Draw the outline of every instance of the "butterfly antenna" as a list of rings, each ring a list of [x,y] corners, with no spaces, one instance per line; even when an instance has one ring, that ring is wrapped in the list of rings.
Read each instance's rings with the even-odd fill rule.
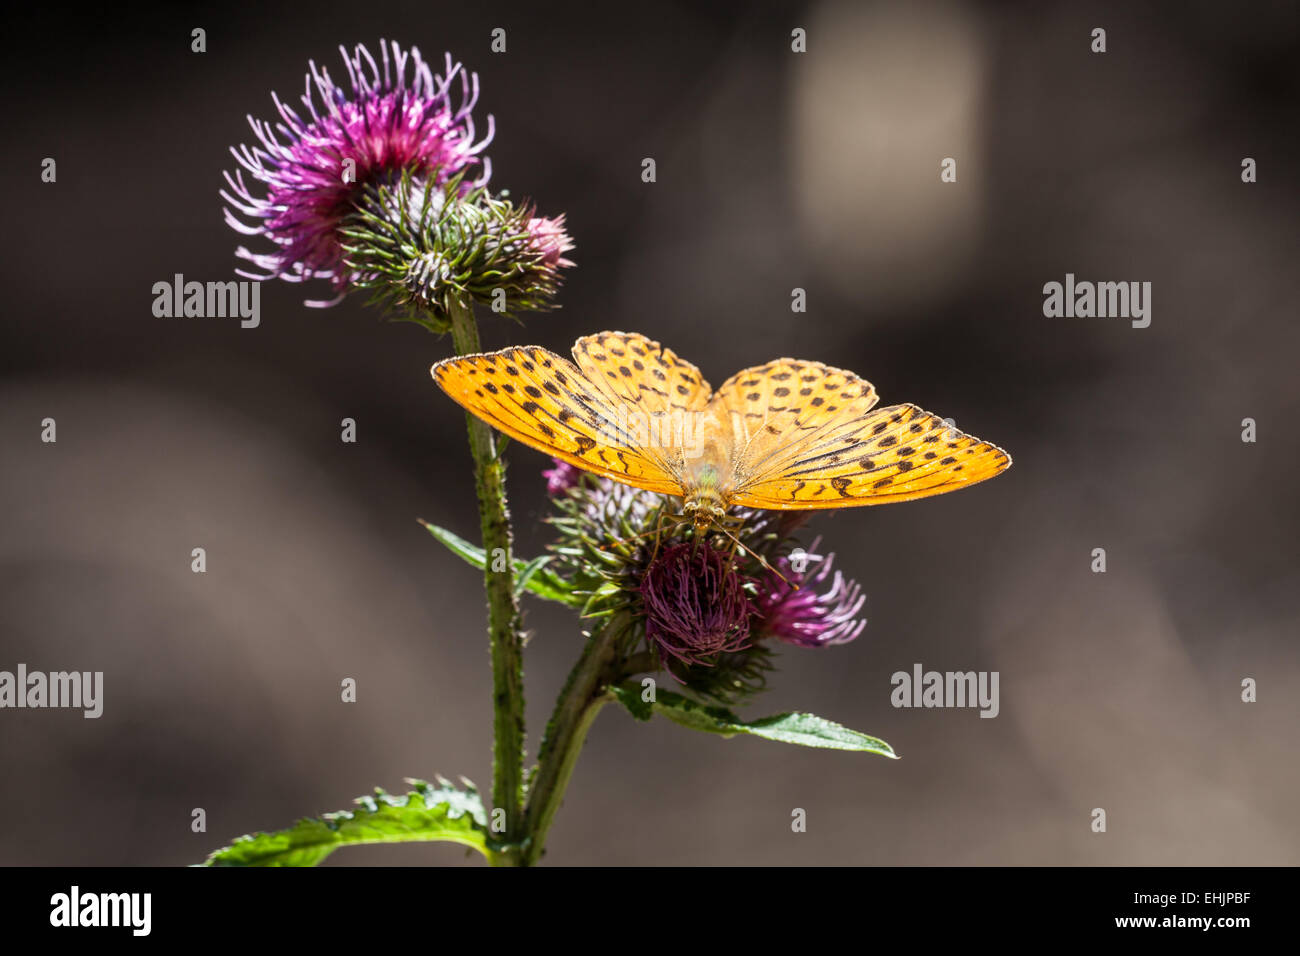
[[[763,556],[752,549],[745,546],[730,532],[718,525],[716,529],[729,538],[741,549],[754,556],[760,563],[764,567],[774,574],[794,590],[800,590],[800,586],[787,578],[767,561]]]
[[[657,527],[648,531],[645,531],[629,537],[610,542],[600,546],[599,550],[603,551],[607,551],[619,545],[626,544],[641,538],[659,534],[661,529]]]

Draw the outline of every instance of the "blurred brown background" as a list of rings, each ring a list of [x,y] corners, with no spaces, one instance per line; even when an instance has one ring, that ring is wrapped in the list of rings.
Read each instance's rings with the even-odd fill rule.
[[[712,381],[780,355],[829,361],[872,379],[886,403],[911,400],[1010,450],[1016,467],[995,481],[945,498],[818,518],[813,525],[869,594],[865,635],[847,648],[785,651],[773,689],[749,714],[805,708],[890,740],[901,761],[699,735],[607,708],[595,727],[552,835],[548,862],[563,864],[1293,864],[1300,861],[1298,726],[1296,420],[1296,5],[849,3],[800,5],[653,4],[619,12],[535,3],[266,5],[202,14],[117,9],[100,20],[54,7],[13,20],[4,179],[9,187],[0,354],[0,668],[104,670],[105,716],[93,722],[72,711],[0,711],[0,864],[189,864],[236,835],[347,805],[368,788],[440,772],[490,783],[490,678],[478,577],[415,525],[417,515],[473,537],[477,526],[462,414],[430,383],[427,368],[450,348],[416,326],[385,324],[355,300],[323,313],[300,306],[322,290],[268,282],[256,331],[228,319],[155,319],[154,281],[229,278],[239,238],[223,225],[218,191],[229,145],[250,139],[243,115],[271,116],[270,90],[296,98],[309,57],[342,76],[336,45],[390,38],[462,59],[483,81],[479,112],[496,115],[493,184],[567,217],[577,244],[560,311],[517,326],[485,316],[485,344],[535,343],[563,352],[577,335],[609,328],[647,332],[695,360]],[[929,670],[999,670],[1002,714],[891,708],[889,675],[918,661]],[[529,600],[527,671],[532,746],[581,641],[572,614]],[[1041,286],[1070,272],[1082,279],[1152,281],[1153,323],[1043,317]],[[520,554],[538,554],[548,540],[542,456],[516,445],[509,478]],[[453,846],[342,850],[330,865],[459,863]],[[208,29],[208,53],[188,52],[193,26]],[[1259,680],[1259,703],[1240,702],[1241,678]],[[58,159],[57,185],[38,181],[43,157]],[[790,314],[791,288],[807,289],[808,314]],[[357,419],[359,443],[339,442],[341,418]],[[1091,808],[1107,809],[1109,833],[1090,833]],[[339,703],[339,681],[358,680],[358,703]],[[958,183],[938,181],[943,157],[958,159]],[[489,32],[507,29],[508,53],[489,53]],[[190,833],[191,808],[207,809],[208,833]],[[207,548],[208,573],[191,573],[190,550]],[[1107,29],[1108,53],[1090,53],[1092,28]],[[40,443],[44,417],[57,419],[58,444]],[[807,54],[790,52],[792,28],[807,29]],[[793,807],[808,811],[808,833],[790,832]],[[1258,443],[1241,443],[1242,418],[1258,421]],[[1245,156],[1257,159],[1259,182],[1240,182]],[[645,156],[657,159],[658,183],[640,182]],[[1107,549],[1108,573],[1090,573],[1095,547]]]

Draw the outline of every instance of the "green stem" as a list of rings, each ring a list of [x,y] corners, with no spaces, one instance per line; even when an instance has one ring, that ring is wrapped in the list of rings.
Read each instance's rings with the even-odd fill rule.
[[[655,655],[648,651],[644,651],[627,657],[622,670],[622,676],[630,676],[641,673],[652,673],[661,670],[661,665]]]
[[[562,800],[588,731],[600,709],[612,698],[606,690],[608,682],[618,676],[613,670],[617,662],[617,644],[627,625],[627,618],[618,614],[589,639],[579,659],[571,671],[551,717],[539,754],[539,766],[530,789],[527,813],[527,838],[523,853],[523,865],[532,865],[541,857],[550,826]]]
[[[494,719],[493,808],[505,811],[505,832],[496,836],[503,847],[492,852],[491,858],[494,865],[518,865],[519,844],[526,834],[523,804],[523,767],[525,738],[521,622],[514,586],[512,544],[504,481],[504,462],[499,456],[493,429],[474,416],[467,413],[469,441],[474,463],[483,547],[489,559],[484,572],[493,675]],[[449,306],[453,343],[457,354],[464,355],[482,351],[472,305],[452,302]]]

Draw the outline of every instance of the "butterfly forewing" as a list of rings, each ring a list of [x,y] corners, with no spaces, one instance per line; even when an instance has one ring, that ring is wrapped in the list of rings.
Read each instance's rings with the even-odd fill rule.
[[[727,445],[728,428],[718,423],[708,407],[712,389],[696,367],[656,342],[636,333],[606,332],[577,339],[573,349],[574,358],[589,380],[619,411],[625,444],[639,449],[680,482],[710,443]]]
[[[573,348],[574,357],[581,369],[598,388],[612,399],[625,401],[652,414],[704,410],[712,391],[697,368],[657,342],[635,333],[605,332],[577,339]]]
[[[763,509],[821,509],[905,501],[951,491],[992,477],[1010,466],[1010,458],[1002,449],[956,430],[945,421],[909,403],[861,413],[849,407],[836,422],[822,424],[811,443],[805,443],[789,453],[778,452],[732,494],[732,503]]]
[[[597,386],[579,369],[561,357],[537,346],[448,359],[435,365],[431,371],[436,382],[451,398],[488,423],[523,443],[594,473],[661,494],[681,494],[680,477],[672,473],[657,450],[630,444],[627,424],[634,408]]]

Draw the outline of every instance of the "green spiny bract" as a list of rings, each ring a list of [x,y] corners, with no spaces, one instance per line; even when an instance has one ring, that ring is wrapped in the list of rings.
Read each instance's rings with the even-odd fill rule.
[[[465,192],[459,175],[440,186],[404,173],[395,184],[370,184],[340,231],[346,263],[353,274],[353,286],[371,291],[372,299],[400,317],[441,332],[447,331],[450,303],[477,302],[511,318],[524,311],[545,311],[556,307],[552,300],[562,282],[560,269],[573,264],[562,255],[572,247],[563,229],[563,219],[537,219],[530,205],[516,205],[479,187]]]

